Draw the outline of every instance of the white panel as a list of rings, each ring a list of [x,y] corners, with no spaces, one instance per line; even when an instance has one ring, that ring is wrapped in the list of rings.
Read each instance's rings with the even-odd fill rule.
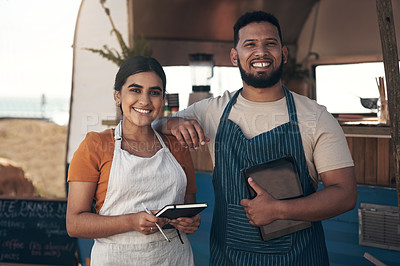
[[[83,0],[82,4],[78,17],[76,28],[74,44],[74,55],[73,86],[71,95],[72,101],[68,144],[67,163],[71,161],[73,154],[88,131],[101,131],[107,128],[102,125],[102,120],[116,119],[115,103],[113,97],[113,86],[116,73],[118,69],[117,65],[103,58],[99,55],[82,49],[85,48],[93,48],[100,49],[104,45],[120,50],[115,35],[111,33],[111,25],[98,0]],[[106,2],[106,6],[110,8],[111,14],[117,29],[121,32],[126,43],[128,43],[128,21],[127,4],[126,0],[114,0]]]
[[[382,54],[380,37],[376,6],[376,0],[322,0],[315,5],[306,22],[300,35],[298,42],[297,60],[301,62],[305,59],[309,51],[317,53],[322,61],[327,58],[339,59],[347,57],[358,58],[362,57],[367,58],[379,58]],[[397,43],[399,48],[400,29],[399,12],[400,4],[400,0],[392,0],[394,18],[397,35]],[[312,37],[315,15],[319,5],[315,29],[314,38]]]

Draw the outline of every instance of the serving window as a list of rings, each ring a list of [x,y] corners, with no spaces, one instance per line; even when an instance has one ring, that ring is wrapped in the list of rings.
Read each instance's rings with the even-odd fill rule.
[[[372,63],[342,64],[328,65],[319,65],[315,67],[316,100],[320,104],[326,106],[329,112],[335,114],[362,114],[367,116],[372,114],[376,114],[377,110],[377,100],[379,96],[379,92],[376,79],[380,77],[384,77],[384,67],[382,62],[374,62]]]

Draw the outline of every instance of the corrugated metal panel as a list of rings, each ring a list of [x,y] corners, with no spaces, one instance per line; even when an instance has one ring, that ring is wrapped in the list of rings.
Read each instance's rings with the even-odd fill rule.
[[[400,251],[400,225],[398,208],[393,206],[379,205],[373,204],[361,203],[359,210],[358,208],[359,224],[359,241],[360,245],[363,245],[387,249]]]

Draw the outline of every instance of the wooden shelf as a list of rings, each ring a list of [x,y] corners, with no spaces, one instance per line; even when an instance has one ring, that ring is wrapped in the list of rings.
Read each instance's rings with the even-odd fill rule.
[[[114,125],[114,127],[117,126],[120,121],[118,120],[102,120],[102,125],[109,126],[113,127]]]
[[[374,125],[376,126],[366,125],[342,125],[342,128],[346,137],[363,137],[384,138],[391,138],[391,131],[389,126],[382,126]]]

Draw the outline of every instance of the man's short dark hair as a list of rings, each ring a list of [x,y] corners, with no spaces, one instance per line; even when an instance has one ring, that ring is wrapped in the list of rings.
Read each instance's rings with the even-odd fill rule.
[[[237,45],[239,40],[239,30],[249,24],[255,22],[268,22],[272,24],[277,27],[278,32],[281,43],[283,43],[281,30],[280,27],[278,19],[273,15],[272,14],[261,11],[255,11],[253,12],[248,12],[243,15],[238,19],[233,28],[234,32],[234,47],[236,48]]]

